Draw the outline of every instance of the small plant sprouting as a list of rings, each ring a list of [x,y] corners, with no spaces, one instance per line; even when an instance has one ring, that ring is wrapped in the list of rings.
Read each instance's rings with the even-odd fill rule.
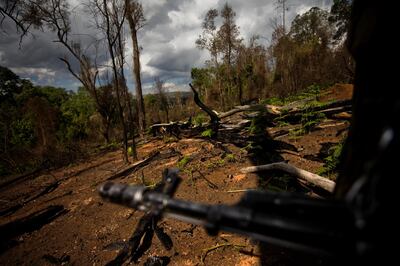
[[[260,112],[256,117],[252,118],[250,127],[247,129],[249,129],[249,133],[253,135],[260,135],[265,134],[267,121],[266,118],[265,113],[260,111]]]
[[[201,133],[202,138],[203,137],[210,138],[212,138],[215,133],[214,132],[212,129],[208,129],[204,131]]]
[[[204,114],[200,113],[194,117],[193,120],[193,124],[196,126],[202,126],[203,123],[207,122],[207,118]]]
[[[330,148],[328,152],[329,155],[325,158],[324,159],[324,165],[319,172],[320,175],[328,176],[329,177],[336,172],[337,172],[343,148],[344,142],[344,140],[343,140],[336,145]]]
[[[231,162],[235,162],[236,160],[234,154],[227,154],[225,158],[227,160],[225,161]]]
[[[185,156],[177,163],[177,167],[182,170],[182,169],[186,168],[185,167],[190,161],[191,159],[189,158],[191,157]]]

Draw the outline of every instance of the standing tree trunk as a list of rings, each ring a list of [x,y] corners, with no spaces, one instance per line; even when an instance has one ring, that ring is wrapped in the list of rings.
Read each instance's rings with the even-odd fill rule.
[[[138,159],[136,147],[135,134],[135,123],[132,108],[131,101],[126,83],[125,84],[125,98],[128,104],[128,117],[130,121],[130,129],[132,136],[131,135],[132,141],[132,148],[133,154],[132,152],[132,157],[136,160]]]
[[[129,161],[127,152],[128,148],[127,127],[121,102],[121,91],[119,85],[118,70],[117,68],[115,55],[114,51],[114,47],[116,39],[114,34],[120,34],[120,28],[115,30],[118,32],[112,32],[110,18],[109,10],[107,4],[107,0],[103,0],[103,6],[106,25],[106,34],[108,47],[111,59],[114,79],[114,87],[116,91],[118,111],[123,129],[123,156],[124,162],[128,163]]]
[[[132,109],[131,100],[128,89],[124,72],[125,58],[125,52],[124,54],[125,49],[124,42],[122,38],[122,31],[117,36],[117,43],[118,65],[121,78],[120,80],[123,91],[125,106],[127,109],[129,124],[129,131],[131,135],[132,143],[131,147],[132,149],[132,157],[136,160],[138,159],[136,147],[135,136],[135,123],[133,114]],[[113,22],[115,27],[118,27],[119,21],[117,12],[113,17]]]
[[[137,31],[143,26],[144,20],[143,12],[141,4],[135,1],[132,4],[130,0],[125,0],[126,12],[126,17],[128,21],[130,29],[133,47],[133,75],[135,79],[135,86],[138,110],[139,130],[142,137],[146,128],[145,108],[144,103],[142,89],[140,70],[140,52],[137,37]]]
[[[109,135],[109,131],[111,122],[110,119],[105,119],[107,118],[102,117],[102,126],[103,124],[102,134],[107,144],[110,142]]]

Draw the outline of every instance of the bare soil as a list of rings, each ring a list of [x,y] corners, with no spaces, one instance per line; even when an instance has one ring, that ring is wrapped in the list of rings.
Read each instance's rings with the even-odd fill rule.
[[[0,265],[104,265],[115,257],[121,247],[121,243],[129,238],[143,213],[102,201],[97,192],[99,185],[105,182],[107,178],[125,166],[120,151],[111,151],[94,157],[87,161],[25,178],[20,182],[15,182],[4,186],[0,185]],[[254,164],[246,150],[229,143],[215,143],[206,139],[192,138],[170,142],[160,139],[151,139],[137,147],[141,158],[145,158],[153,152],[170,153],[174,151],[172,158],[163,159],[157,158],[144,167],[124,178],[115,181],[130,184],[140,184],[144,180],[148,186],[160,181],[162,170],[169,167],[176,167],[178,162],[185,156],[191,159],[179,175],[184,179],[176,194],[176,198],[211,204],[219,203],[232,204],[239,200],[245,189],[259,188],[261,181],[269,181],[268,175],[260,177],[254,174],[241,174],[239,169]],[[165,218],[160,224],[173,241],[174,246],[171,251],[166,251],[157,238],[153,238],[152,246],[144,254],[137,263],[142,266],[149,256],[168,256],[169,265],[266,265],[317,265],[321,263],[321,259],[268,245],[264,246],[262,256],[259,244],[247,238],[223,232],[214,237],[208,236],[203,228]],[[279,137],[279,141],[288,145],[294,152],[286,152],[283,148],[279,156],[296,166],[315,173],[323,166],[322,159],[328,147],[339,142],[347,131],[348,121],[323,121],[323,126],[300,138],[293,138],[288,135]],[[341,89],[331,90],[334,97],[339,99],[350,97],[347,89],[343,90],[346,95],[340,94]],[[211,251],[205,256],[207,250],[221,244],[226,244]],[[234,155],[228,158],[226,151]],[[280,129],[268,128],[270,132]]]

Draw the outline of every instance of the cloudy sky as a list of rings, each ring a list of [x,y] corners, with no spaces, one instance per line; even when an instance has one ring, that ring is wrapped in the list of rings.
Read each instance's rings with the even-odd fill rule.
[[[236,22],[239,27],[243,39],[247,40],[254,35],[261,35],[260,42],[265,44],[269,42],[272,29],[271,21],[275,18],[281,19],[274,0],[144,0],[142,2],[146,19],[146,24],[139,34],[139,44],[142,48],[141,60],[142,68],[142,75],[145,91],[150,92],[156,75],[163,79],[171,90],[187,89],[187,85],[190,81],[190,71],[192,67],[201,67],[208,58],[207,52],[198,50],[195,45],[195,41],[201,33],[201,26],[205,13],[211,8],[220,9],[226,2],[233,7],[236,13]],[[0,32],[0,65],[10,68],[21,77],[30,79],[34,84],[61,87],[75,91],[80,85],[69,73],[64,64],[57,58],[67,56],[66,49],[54,42],[56,36],[50,31],[34,31],[32,36],[26,37],[19,46],[19,37],[15,32],[15,27],[10,23],[4,23],[3,28]],[[92,25],[89,14],[85,13],[83,5],[78,4],[85,1],[69,0],[74,10],[72,17],[73,38],[80,41],[83,47],[87,47],[89,53],[94,51],[94,38],[96,31]],[[332,0],[287,0],[288,8],[286,22],[288,26],[296,14],[303,13],[313,6],[318,6],[326,9],[330,8]],[[133,91],[133,82],[130,68],[131,64],[130,60],[132,52],[128,37],[127,50],[128,65],[126,71],[129,87]],[[101,55],[98,60],[102,60]],[[107,59],[103,55],[103,60]]]

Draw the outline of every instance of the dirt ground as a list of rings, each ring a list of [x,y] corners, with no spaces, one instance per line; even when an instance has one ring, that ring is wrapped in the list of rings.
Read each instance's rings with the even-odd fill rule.
[[[104,265],[116,256],[122,245],[130,236],[143,213],[102,201],[97,192],[99,186],[105,182],[111,175],[124,167],[121,151],[112,151],[95,156],[86,161],[37,175],[29,176],[10,184],[0,183],[0,265]],[[129,184],[140,184],[144,181],[147,186],[160,181],[162,170],[169,167],[176,167],[181,158],[188,158],[189,162],[182,168],[180,175],[183,180],[176,194],[176,198],[205,203],[232,204],[239,200],[245,189],[254,189],[259,187],[261,177],[254,174],[241,174],[240,169],[254,164],[246,150],[229,143],[215,143],[205,139],[193,138],[174,141],[163,139],[152,139],[138,146],[138,153],[142,159],[157,150],[163,154],[171,154],[170,158],[157,157],[147,165],[127,177],[114,180]],[[155,236],[152,245],[136,263],[142,266],[149,256],[167,257],[170,265],[296,265],[300,265],[298,258],[306,265],[319,264],[320,259],[269,246],[261,259],[259,244],[247,238],[223,232],[214,237],[208,236],[203,228],[170,219],[163,219],[159,224],[173,240],[173,248],[167,251]],[[293,138],[288,135],[279,136],[278,140],[293,148],[291,152],[283,149],[279,152],[283,159],[296,166],[315,173],[321,168],[327,148],[341,141],[350,123],[345,120],[329,120],[324,122],[312,132],[300,138]],[[350,96],[333,91],[335,98],[346,98]],[[205,254],[207,250],[222,244],[222,246]],[[267,128],[271,134],[280,128]],[[234,156],[226,157],[227,151]]]

